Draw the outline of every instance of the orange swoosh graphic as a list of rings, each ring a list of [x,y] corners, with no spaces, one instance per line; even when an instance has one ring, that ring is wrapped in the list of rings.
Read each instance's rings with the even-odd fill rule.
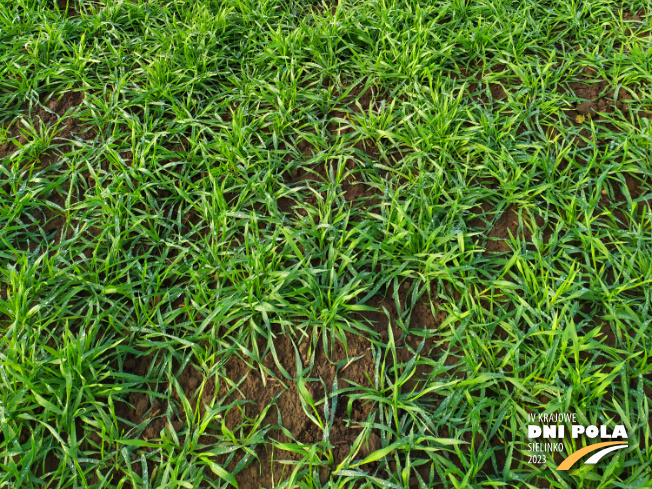
[[[612,442],[606,442],[594,444],[590,445],[579,450],[575,452],[570,455],[558,466],[556,470],[568,470],[582,457],[587,454],[597,450],[608,446],[617,445],[622,445],[627,443],[620,441],[616,441]]]

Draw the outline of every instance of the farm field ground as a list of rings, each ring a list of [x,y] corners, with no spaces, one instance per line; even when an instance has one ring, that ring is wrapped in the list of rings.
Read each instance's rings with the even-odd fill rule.
[[[0,0],[0,488],[469,488],[652,488],[650,409],[652,385],[652,5],[649,1],[417,0],[106,0]],[[535,454],[526,435],[530,414],[574,413],[579,424],[627,428],[628,446],[594,465],[578,464],[568,471],[555,470],[563,458],[598,439],[564,437],[561,450]]]

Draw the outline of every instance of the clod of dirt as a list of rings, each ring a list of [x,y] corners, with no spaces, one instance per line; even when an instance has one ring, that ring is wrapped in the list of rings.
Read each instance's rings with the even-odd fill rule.
[[[507,96],[505,91],[502,85],[498,83],[490,83],[489,85],[493,100],[494,99],[501,100],[505,98]]]
[[[429,303],[420,302],[415,305],[416,306],[412,309],[410,327],[414,329],[418,328],[423,329],[434,329],[437,325],[442,323],[445,318],[445,312],[440,310],[437,314],[437,316],[434,316]]]
[[[601,81],[599,82],[590,82],[584,83],[580,82],[570,83],[569,85],[576,97],[589,101],[593,101],[597,100],[603,88],[607,85],[607,81]]]
[[[617,92],[614,90],[607,90],[608,83],[604,80],[595,82],[588,80],[586,76],[580,75],[581,81],[568,84],[576,98],[584,99],[572,106],[563,110],[569,118],[579,124],[581,124],[588,119],[600,119],[602,114],[608,114],[613,113],[617,110],[621,111],[624,115],[631,118],[634,114],[630,111],[629,102],[631,102],[632,97],[626,89],[622,86]],[[579,148],[586,147],[587,143],[581,138],[576,142]],[[583,72],[592,76],[597,72],[590,68],[585,68]],[[581,133],[584,139],[590,137],[590,133],[584,128]],[[643,110],[640,114],[641,117],[647,117],[647,113]],[[608,125],[606,127],[613,130],[614,126]]]
[[[576,106],[576,111],[585,116],[589,116],[594,117],[596,114],[596,104],[591,101],[586,101],[581,103]]]

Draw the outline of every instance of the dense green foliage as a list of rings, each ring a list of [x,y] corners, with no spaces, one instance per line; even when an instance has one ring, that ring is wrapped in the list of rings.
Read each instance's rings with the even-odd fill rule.
[[[296,0],[212,0],[88,1],[0,0],[0,178],[0,487],[227,487],[237,481],[262,445],[275,446],[274,460],[293,454],[282,477],[274,471],[274,483],[294,487],[519,487],[591,488],[652,486],[650,416],[652,329],[652,118],[652,56],[648,2],[492,0],[340,0],[339,6]],[[196,391],[236,389],[225,368],[234,355],[251,366],[251,378],[276,377],[301,397],[303,411],[327,434],[338,397],[369,406],[357,445],[376,432],[381,444],[363,459],[356,451],[338,461],[327,435],[320,444],[305,444],[287,429],[281,442],[266,411],[231,428],[223,422],[230,410],[244,409],[233,397],[189,395],[177,379],[190,367],[203,375]],[[594,466],[579,466],[567,473],[554,471],[560,458],[541,467],[527,462],[526,413],[574,412],[593,424],[626,424],[630,447]],[[284,336],[307,346],[308,356],[357,335],[367,339],[374,364],[367,383],[348,387],[336,384],[325,399],[309,392],[319,375],[298,359],[294,374],[263,361]],[[583,117],[571,83],[601,84],[599,96],[609,111]],[[396,304],[398,315],[385,335],[373,328],[371,300],[381,297]],[[143,392],[154,407],[139,423],[124,417],[126,411]],[[427,303],[438,325],[428,328],[410,316],[417,303]],[[51,108],[73,92],[80,101],[64,111]],[[162,416],[165,428],[146,437],[148,425]],[[142,376],[125,365],[146,361]],[[565,440],[567,455],[584,442]]]

